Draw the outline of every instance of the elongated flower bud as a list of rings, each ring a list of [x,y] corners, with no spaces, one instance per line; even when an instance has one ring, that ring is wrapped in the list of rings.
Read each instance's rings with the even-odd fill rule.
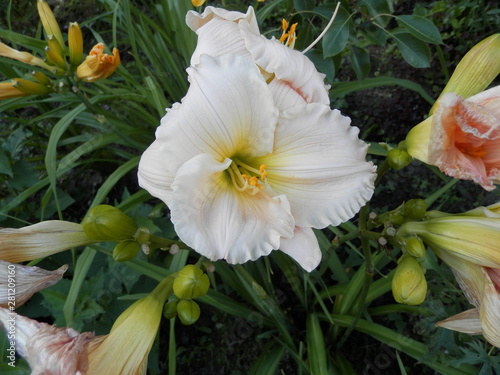
[[[48,36],[53,35],[57,40],[62,48],[64,45],[64,40],[61,31],[53,13],[48,4],[43,0],[38,0],[37,6],[39,15],[44,29],[47,35]]]
[[[190,299],[199,297],[205,294],[208,290],[210,283],[207,275],[198,267],[194,265],[186,265],[183,269],[178,272],[173,284],[173,290],[177,297],[181,299]]]
[[[50,79],[44,74],[42,72],[36,71],[32,71],[31,74],[34,79],[39,83],[45,86],[49,86],[51,83]]]
[[[137,229],[137,226],[131,218],[120,210],[110,205],[98,205],[90,210],[88,214],[85,218],[82,223],[85,233],[92,239],[103,241],[121,241],[129,239],[132,239]]]
[[[427,291],[427,283],[424,274],[423,268],[417,260],[411,256],[404,256],[399,262],[394,276],[392,282],[392,290],[395,300],[399,303],[411,305],[417,305],[422,303],[425,299]]]
[[[26,93],[17,89],[13,84],[13,82],[1,82],[0,85],[0,100],[13,98],[25,96],[30,95]]]
[[[67,66],[65,58],[65,54],[61,46],[54,36],[50,35],[52,36],[48,36],[47,41],[48,45],[45,49],[47,60],[51,62],[61,68],[65,70],[67,69]]]
[[[69,56],[70,62],[72,67],[76,67],[82,62],[83,56],[83,39],[81,30],[77,22],[69,24],[68,34]]]
[[[14,87],[18,90],[23,92],[27,94],[36,95],[45,95],[53,91],[50,87],[45,86],[38,83],[23,79],[19,78],[15,78],[12,83]]]

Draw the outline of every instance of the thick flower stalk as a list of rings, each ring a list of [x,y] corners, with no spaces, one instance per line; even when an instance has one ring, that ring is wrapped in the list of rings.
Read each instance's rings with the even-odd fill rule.
[[[0,307],[8,307],[12,310],[19,307],[29,300],[33,294],[40,290],[44,289],[58,282],[62,277],[69,266],[65,265],[54,271],[50,271],[37,267],[26,266],[18,264],[14,264],[0,260]]]
[[[15,340],[15,350],[28,361],[32,370],[32,375],[76,375],[95,374],[118,375],[126,374],[135,375],[146,374],[147,358],[153,344],[160,323],[163,306],[168,297],[172,292],[173,277],[167,277],[147,296],[137,301],[119,316],[108,335],[95,337],[93,333],[88,332],[80,333],[71,328],[60,328],[32,320],[0,307],[0,323],[7,333],[9,340]],[[13,319],[16,323],[14,337],[9,337],[10,323]]]
[[[408,222],[399,227],[398,236],[417,235],[432,249],[435,254],[451,267],[458,282],[468,300],[476,307],[437,324],[443,327],[471,334],[482,334],[493,345],[500,347],[500,316],[498,312],[500,308],[500,215],[497,205],[486,208],[482,207],[462,214],[452,215],[432,211],[428,213],[430,219],[422,222]]]
[[[0,259],[6,261],[14,263],[31,260],[51,255],[75,247],[86,245],[97,242],[86,235],[82,225],[70,222],[55,220],[50,220],[18,229],[10,228],[0,228]]]
[[[410,131],[406,140],[407,150],[410,155],[426,163],[438,166],[442,172],[452,177],[474,181],[487,190],[493,190],[500,179],[500,85],[482,92],[500,72],[500,34],[495,34],[476,45],[461,61],[433,108],[433,114]]]
[[[188,24],[199,34],[199,41],[188,72],[191,85],[185,98],[168,111],[156,133],[156,140],[143,154],[139,167],[139,184],[153,195],[163,200],[171,209],[171,219],[179,236],[183,242],[211,260],[225,259],[230,263],[242,263],[267,255],[274,249],[280,249],[294,258],[308,272],[317,266],[322,256],[313,229],[338,224],[352,217],[372,196],[376,168],[365,160],[367,145],[358,139],[358,129],[349,126],[350,120],[329,107],[328,93],[322,77],[304,55],[285,46],[276,40],[270,40],[260,37],[252,8],[245,14],[208,7],[203,15],[192,13],[187,15]]]

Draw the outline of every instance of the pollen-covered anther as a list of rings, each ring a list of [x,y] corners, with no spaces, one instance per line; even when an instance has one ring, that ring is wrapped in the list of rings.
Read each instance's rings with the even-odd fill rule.
[[[267,174],[265,170],[266,166],[265,165],[261,165],[258,170],[238,160],[234,160],[233,162],[227,170],[233,185],[237,191],[249,193],[251,195],[255,195],[263,190],[266,184],[264,180]]]
[[[289,29],[289,24],[284,18],[282,21],[282,29],[283,31],[281,36],[279,39],[280,42],[292,48],[294,48],[295,40],[297,39],[296,32],[297,23],[292,24]]]

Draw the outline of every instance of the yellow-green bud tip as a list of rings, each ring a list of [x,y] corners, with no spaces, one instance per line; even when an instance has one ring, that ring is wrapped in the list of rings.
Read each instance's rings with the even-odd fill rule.
[[[427,283],[424,274],[423,268],[415,258],[411,256],[405,255],[399,262],[394,276],[392,282],[392,290],[395,300],[399,303],[411,305],[420,305],[425,299],[427,291]]]
[[[139,250],[139,244],[134,240],[126,240],[117,244],[114,249],[112,255],[114,260],[118,262],[122,262],[130,260],[134,258],[137,254]]]
[[[173,283],[173,290],[177,297],[181,299],[189,299],[196,298],[205,294],[208,290],[210,283],[207,275],[198,267],[194,265],[186,265],[183,269],[179,271]]]

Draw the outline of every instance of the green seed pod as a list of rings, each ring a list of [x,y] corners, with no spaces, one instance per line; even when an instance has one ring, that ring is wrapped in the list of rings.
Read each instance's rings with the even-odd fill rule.
[[[422,218],[425,214],[427,210],[427,206],[426,202],[422,199],[410,199],[405,203],[403,211],[405,216],[412,219],[418,220]]]
[[[409,237],[405,239],[405,243],[404,246],[408,253],[410,255],[417,258],[422,258],[426,256],[426,249],[423,243],[419,238],[415,237]]]
[[[402,169],[406,166],[412,161],[412,157],[410,156],[406,150],[402,150],[397,148],[398,149],[393,149],[388,152],[387,156],[387,160],[390,167],[396,170]]]
[[[195,323],[199,319],[200,315],[200,307],[195,301],[191,300],[180,300],[177,305],[177,313],[180,320],[182,324],[187,325],[191,325]]]
[[[165,304],[163,310],[163,316],[167,319],[169,319],[173,318],[177,316],[177,307],[179,302],[180,301],[176,299]]]
[[[427,291],[427,285],[423,269],[419,262],[412,256],[405,255],[399,262],[394,276],[392,282],[392,290],[395,300],[399,303],[411,305],[420,305],[425,299]]]
[[[126,240],[121,242],[116,245],[113,251],[113,259],[118,262],[128,261],[134,258],[137,254],[139,250],[139,245],[136,241],[132,240]]]
[[[133,238],[134,235],[137,230],[137,226],[131,218],[115,207],[108,205],[98,205],[90,210],[88,214],[84,219],[82,223],[84,230],[88,237],[94,240],[107,241],[121,241]]]
[[[183,269],[179,271],[173,282],[173,290],[176,296],[181,299],[187,299],[196,298],[205,294],[208,290],[210,283],[207,275],[198,267],[194,265],[186,265]]]

